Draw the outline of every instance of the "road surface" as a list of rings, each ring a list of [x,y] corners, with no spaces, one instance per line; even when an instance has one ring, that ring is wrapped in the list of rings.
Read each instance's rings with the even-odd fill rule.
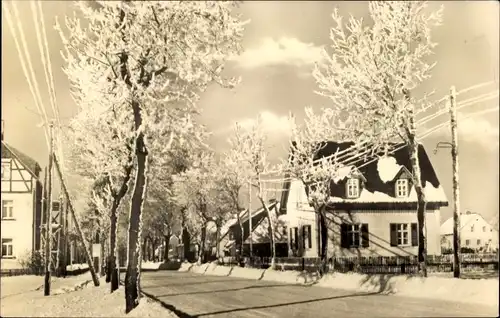
[[[292,285],[267,281],[250,280],[231,277],[209,276],[171,271],[158,271],[156,272],[142,272],[141,277],[141,284],[143,292],[161,302],[163,306],[174,311],[180,318],[199,317],[310,317],[318,318],[345,317],[459,317],[498,317],[498,308],[435,300],[421,299],[375,294],[365,294],[348,291],[309,286]]]

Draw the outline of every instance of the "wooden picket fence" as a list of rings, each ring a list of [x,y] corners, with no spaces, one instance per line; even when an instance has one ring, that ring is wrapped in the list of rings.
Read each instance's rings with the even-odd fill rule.
[[[36,275],[40,276],[45,274],[44,270],[38,270],[26,269],[19,268],[15,269],[1,269],[0,274],[1,277],[17,276],[26,275]],[[86,268],[83,268],[79,269],[67,270],[66,276],[74,276],[82,274],[88,271],[90,269]]]
[[[344,272],[355,272],[371,274],[414,274],[418,272],[418,261],[416,256],[382,256],[378,257],[337,257],[329,259],[327,271]],[[461,254],[461,262],[463,271],[490,270],[498,270],[498,265],[499,261],[498,254]],[[284,258],[276,258],[276,270],[292,270],[314,272],[320,268],[321,264],[321,259],[316,257],[309,258],[305,257],[288,257]],[[453,269],[453,255],[428,255],[428,272],[451,272]],[[246,257],[239,261],[231,257],[225,257],[224,263],[230,265],[234,265],[238,264],[242,266],[254,268],[268,268],[270,265],[270,257]]]

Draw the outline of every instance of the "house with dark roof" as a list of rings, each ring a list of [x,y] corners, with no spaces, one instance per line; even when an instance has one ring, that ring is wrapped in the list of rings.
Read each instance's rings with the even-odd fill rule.
[[[260,207],[250,212],[248,208],[240,212],[240,218],[243,229],[243,238],[241,234],[241,230],[236,215],[222,226],[220,242],[221,255],[229,256],[233,256],[237,255],[237,250],[241,244],[241,236],[242,238],[243,256],[249,256],[251,247],[253,256],[267,257],[271,255],[269,229],[269,225],[266,213],[264,207]],[[268,202],[267,207],[271,214],[271,219],[274,225],[275,233],[275,240],[276,252],[278,257],[285,257],[288,255],[287,232],[286,224],[283,218],[279,217],[279,202],[273,199]]]
[[[412,170],[408,150],[405,145],[391,144],[395,151],[386,156],[366,158],[361,158],[353,165],[344,166],[336,179],[332,180],[329,206],[327,210],[328,256],[403,256],[418,255],[417,197],[411,176]],[[307,187],[299,180],[284,181],[280,213],[287,215],[288,227],[288,242],[291,250],[297,251],[298,256],[313,257],[320,256],[321,235],[319,218],[309,203]],[[441,254],[440,239],[440,208],[448,205],[446,196],[423,146],[419,144],[418,153],[422,181],[424,186],[427,203],[426,222],[428,255],[437,255]],[[353,142],[327,142],[317,154],[316,159],[324,158],[353,146]]]
[[[3,140],[3,133],[2,131],[1,150],[1,155],[2,159],[1,166],[1,197],[2,205],[1,228],[1,242],[2,246],[1,263],[2,269],[15,268],[20,267],[19,258],[29,254],[29,253],[40,249],[40,231],[41,213],[42,185],[40,181],[40,174],[41,170],[40,166],[36,161],[10,145]]]

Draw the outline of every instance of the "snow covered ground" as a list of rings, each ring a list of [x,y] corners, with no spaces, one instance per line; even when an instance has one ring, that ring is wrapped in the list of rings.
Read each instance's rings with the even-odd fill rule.
[[[402,296],[421,298],[428,298],[487,305],[498,305],[499,289],[499,278],[467,279],[456,279],[449,277],[441,277],[431,276],[426,278],[398,275],[371,275],[352,273],[347,274],[337,273],[329,274],[321,278],[316,274],[291,271],[278,271],[236,267],[218,266],[214,263],[199,266],[187,263],[183,263],[179,271],[187,271],[207,275],[227,276],[251,279],[258,279],[295,284],[314,284],[321,287],[368,292],[377,292]]]
[[[2,285],[1,292],[2,299],[1,303],[0,316],[49,317],[155,317],[178,317],[159,304],[146,298],[142,298],[139,306],[126,316],[124,311],[125,303],[123,286],[120,286],[119,290],[110,295],[108,283],[107,285],[102,277],[99,286],[94,287],[89,273],[64,279],[53,279],[51,296],[43,296],[43,276],[21,276],[1,278]]]

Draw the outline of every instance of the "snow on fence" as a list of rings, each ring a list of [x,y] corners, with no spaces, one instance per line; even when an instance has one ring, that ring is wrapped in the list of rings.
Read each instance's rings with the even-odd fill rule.
[[[418,272],[418,261],[416,256],[381,256],[379,257],[340,257],[330,258],[328,262],[328,267],[330,271],[340,272],[344,273],[349,272],[354,272],[370,274],[414,274]],[[475,270],[498,270],[498,265],[499,259],[497,254],[461,254],[462,271]],[[276,270],[293,270],[315,272],[319,269],[321,262],[320,258],[312,258],[288,257],[286,258],[276,258]],[[453,270],[453,255],[428,255],[428,270],[431,272],[449,272]],[[245,257],[240,263],[234,258],[225,257],[224,264],[233,265],[238,264],[253,268],[268,268],[270,265],[270,257]]]

